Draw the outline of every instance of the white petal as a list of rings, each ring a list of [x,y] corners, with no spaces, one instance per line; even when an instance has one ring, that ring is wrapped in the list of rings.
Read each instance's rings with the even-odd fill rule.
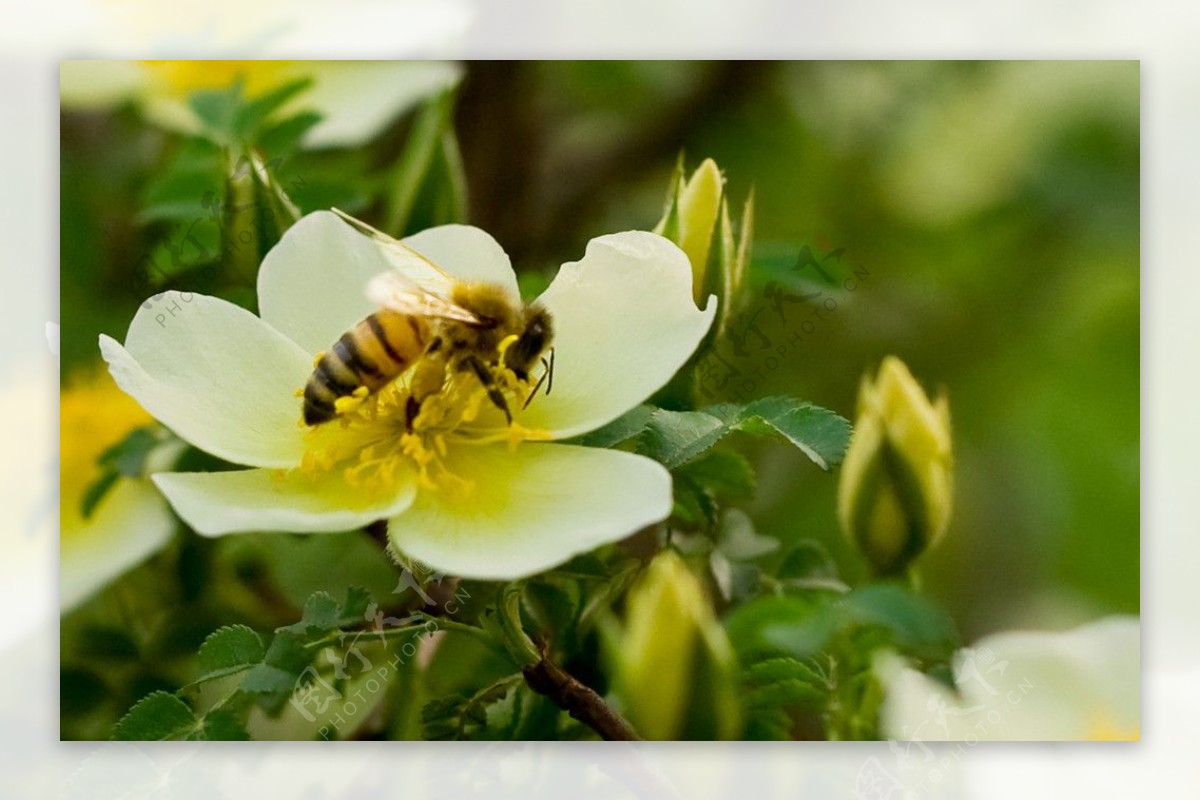
[[[60,63],[60,103],[64,109],[93,109],[109,107],[132,98],[146,83],[147,75],[140,65],[134,62],[111,60],[68,60]]]
[[[340,336],[376,309],[366,296],[364,287],[371,278],[392,268],[378,246],[330,212],[320,211],[305,216],[291,227],[265,257],[258,274],[257,285],[260,313],[265,321],[313,354],[331,347]]]
[[[246,310],[216,298],[171,291],[141,305],[131,324],[124,347],[106,335],[100,338],[101,351],[118,385],[157,419],[197,447],[229,461],[259,467],[289,467],[298,464],[304,450],[304,429],[300,426],[301,402],[293,393],[304,385],[312,368],[310,354]]]
[[[555,360],[552,394],[539,394],[522,417],[522,425],[549,430],[560,438],[587,432],[611,421],[661,388],[689,358],[709,328],[716,311],[715,298],[710,298],[705,311],[697,310],[692,295],[692,270],[685,254],[668,240],[647,232],[633,231],[592,239],[582,261],[565,264],[540,300],[553,315]]]
[[[413,502],[415,482],[405,482],[396,491],[372,496],[360,488],[347,485],[339,473],[329,473],[314,480],[294,471],[286,473],[265,469],[207,473],[160,473],[151,477],[180,516],[199,533],[210,536],[249,531],[323,532],[355,529],[402,512]]]
[[[175,520],[162,496],[145,480],[121,479],[101,502],[90,518],[85,521],[76,513],[64,513],[61,518],[63,526],[60,555],[60,605],[64,613],[129,569],[140,563],[167,543],[175,527]]]
[[[394,268],[381,246],[328,211],[310,213],[292,226],[265,258],[258,276],[259,306],[263,319],[313,353],[328,349],[345,332],[378,308],[366,296],[365,287],[372,277]],[[515,277],[506,254],[489,234],[467,225],[450,225],[429,229],[402,241],[450,273],[465,279],[496,282],[519,298]]]
[[[986,637],[956,655],[954,669],[961,697],[919,672],[899,665],[898,660],[885,658],[877,670],[887,690],[881,714],[881,730],[890,739],[965,740],[970,736],[990,740],[1083,740],[1106,736],[1136,736],[1140,726],[1139,624],[1136,618],[1116,617],[1101,620],[1067,632],[1006,632]]]
[[[521,445],[515,453],[501,447],[459,449],[451,454],[455,474],[474,483],[474,490],[466,496],[422,491],[410,509],[390,522],[390,536],[397,547],[408,555],[435,568],[457,576],[484,579],[515,579],[549,569],[580,553],[623,538],[667,516],[672,506],[671,481],[668,471],[652,460],[623,452],[546,443]]]
[[[338,147],[354,145],[372,139],[398,116],[424,99],[453,85],[460,78],[462,69],[454,63],[434,61],[330,61],[310,63],[314,84],[296,100],[296,107],[312,108],[320,112],[324,118],[305,136],[304,144],[310,147]],[[280,113],[297,110],[289,107]]]
[[[488,282],[502,286],[515,301],[520,297],[517,281],[509,257],[492,236],[481,229],[466,225],[450,224],[429,229],[405,238],[403,241],[455,277],[467,280]]]

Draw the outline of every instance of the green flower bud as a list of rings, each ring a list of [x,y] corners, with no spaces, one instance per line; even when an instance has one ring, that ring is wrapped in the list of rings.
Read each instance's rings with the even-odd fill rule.
[[[855,543],[877,576],[901,575],[916,557],[942,537],[949,521],[952,504],[952,450],[948,400],[943,394],[932,404],[903,362],[891,355],[882,362],[874,383],[865,375],[859,390],[857,417],[849,448],[842,466],[839,489],[839,515],[844,532]]]
[[[627,624],[617,649],[615,687],[626,715],[640,735],[651,740],[706,740],[738,738],[741,730],[741,714],[736,687],[737,667],[733,649],[709,602],[700,583],[677,554],[668,550],[655,558],[638,584],[629,592]]]

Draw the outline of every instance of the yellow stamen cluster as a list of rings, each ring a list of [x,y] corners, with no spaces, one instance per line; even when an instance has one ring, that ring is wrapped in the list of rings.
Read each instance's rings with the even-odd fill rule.
[[[472,483],[456,475],[451,467],[454,451],[461,446],[506,443],[514,450],[524,440],[548,440],[548,432],[525,428],[515,421],[509,425],[501,411],[489,399],[487,390],[471,372],[450,370],[443,388],[424,399],[410,425],[407,419],[411,390],[404,376],[371,395],[363,388],[337,401],[338,419],[313,429],[308,436],[311,443],[299,469],[311,478],[339,469],[348,483],[370,494],[391,492],[414,475],[422,488],[468,496],[475,490]],[[513,413],[520,410],[530,389],[529,382],[518,379],[509,369],[499,369],[495,378]]]

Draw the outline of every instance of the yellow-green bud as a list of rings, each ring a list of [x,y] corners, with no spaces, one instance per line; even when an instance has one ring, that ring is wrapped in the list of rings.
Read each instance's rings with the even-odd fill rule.
[[[698,306],[703,306],[707,293],[707,267],[714,234],[723,203],[723,180],[717,164],[710,158],[705,160],[686,182],[682,176],[682,164],[677,168],[664,216],[653,231],[677,243],[687,256],[692,267],[694,296]]]
[[[949,521],[952,505],[952,449],[948,402],[944,394],[932,404],[904,363],[892,355],[883,360],[874,383],[865,375],[860,385],[856,424],[841,472],[839,490],[839,515],[843,529],[865,557],[877,576],[894,576],[903,573],[915,558],[941,538]]]
[[[653,740],[706,740],[738,738],[741,730],[741,712],[737,692],[737,665],[733,649],[699,582],[676,553],[668,551],[657,556],[628,597],[626,628],[614,655],[616,666],[615,688],[627,718],[642,737]]]

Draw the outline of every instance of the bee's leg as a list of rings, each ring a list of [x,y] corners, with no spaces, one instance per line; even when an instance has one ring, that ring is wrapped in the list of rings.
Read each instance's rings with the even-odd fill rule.
[[[405,411],[406,425],[406,431],[412,434],[413,428],[413,423],[420,410],[421,402],[411,395],[407,398]]]
[[[509,425],[513,424],[513,418],[505,397],[501,392],[494,376],[485,364],[475,357],[470,357],[467,362],[485,388],[492,403],[503,412]]]

